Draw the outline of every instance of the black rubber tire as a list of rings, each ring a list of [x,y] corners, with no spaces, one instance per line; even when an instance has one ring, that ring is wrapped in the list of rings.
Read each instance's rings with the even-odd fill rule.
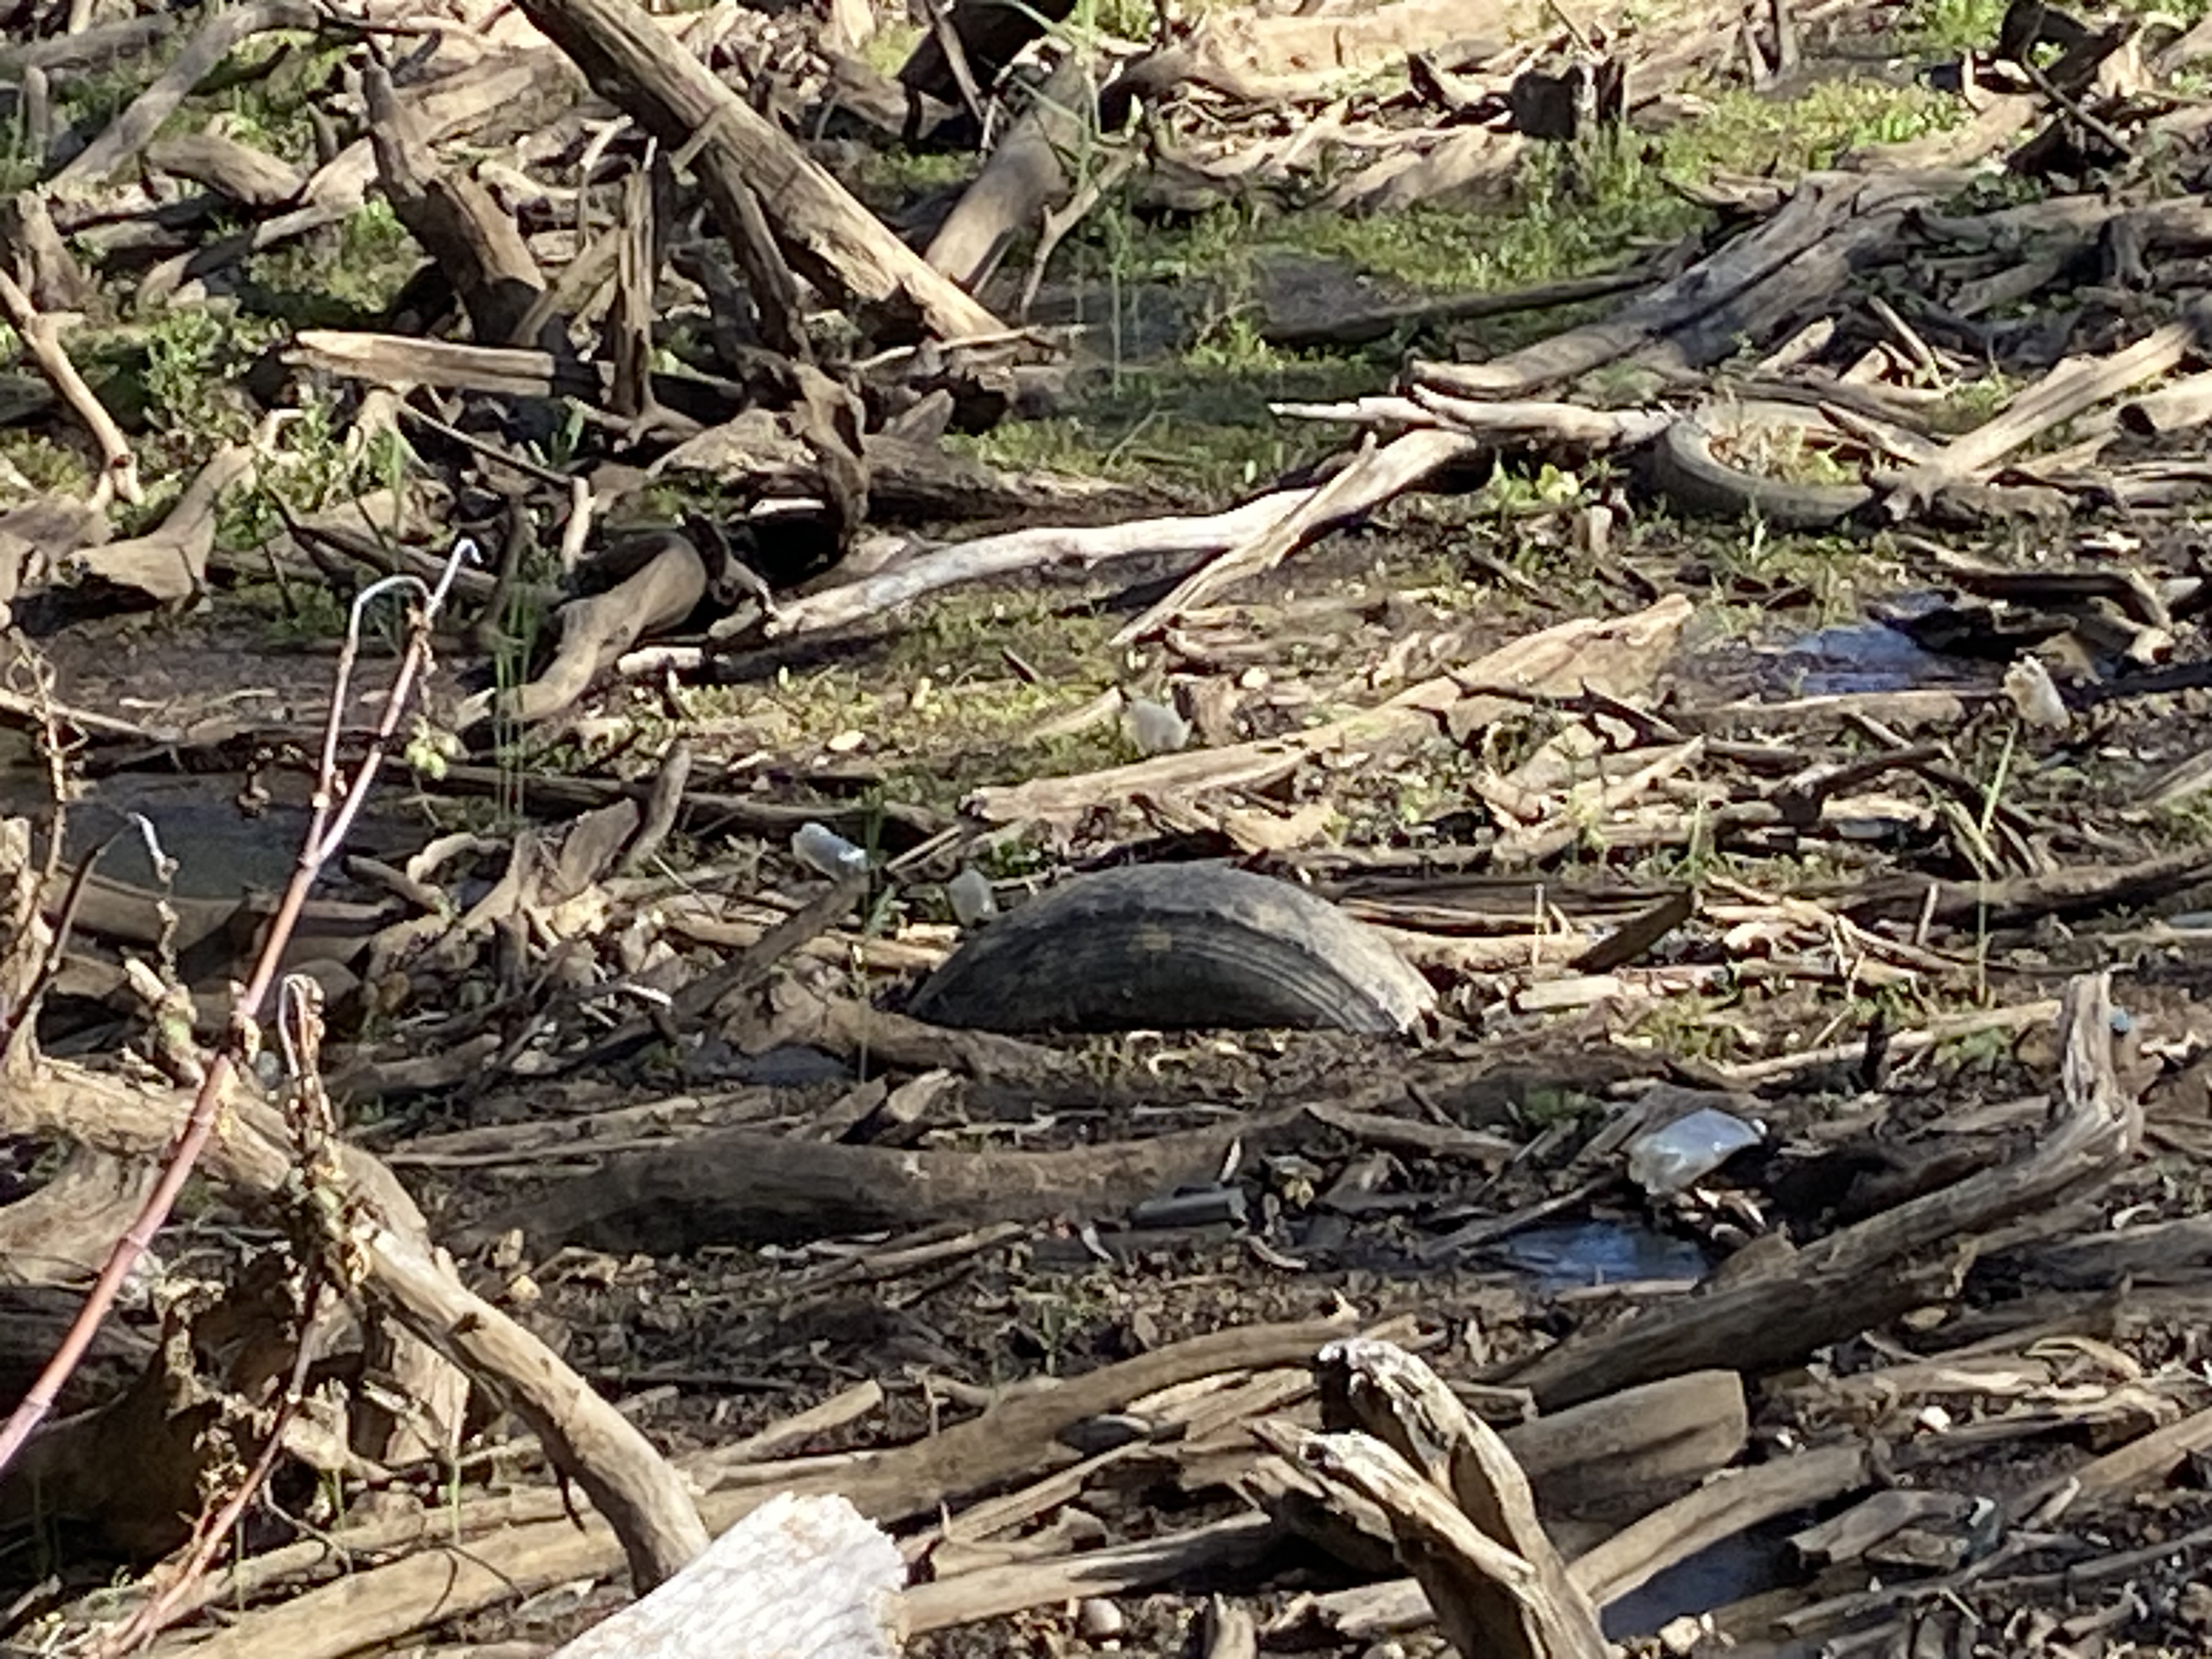
[[[1713,456],[1710,435],[1695,417],[1675,420],[1655,440],[1645,454],[1644,467],[1650,486],[1686,514],[1734,520],[1759,518],[1775,529],[1816,532],[1841,526],[1865,509],[1875,497],[1871,486],[1801,484],[1756,475],[1732,466]]]
[[[1401,1034],[1434,1005],[1433,991],[1379,934],[1302,888],[1218,863],[1132,866],[1074,879],[1013,912],[964,942],[915,994],[908,1012],[936,1024],[1011,1033],[1167,1029],[1329,1027],[1364,1034]]]

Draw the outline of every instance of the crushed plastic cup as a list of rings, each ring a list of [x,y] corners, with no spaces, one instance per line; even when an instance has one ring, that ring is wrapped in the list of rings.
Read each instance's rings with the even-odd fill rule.
[[[1762,1142],[1765,1133],[1759,1127],[1718,1109],[1701,1108],[1659,1128],[1639,1133],[1626,1145],[1627,1171],[1632,1180],[1655,1198],[1680,1193],[1718,1168],[1737,1152]]]
[[[799,862],[818,873],[836,879],[866,872],[869,864],[865,852],[819,823],[811,821],[802,824],[791,839],[792,852]]]
[[[946,895],[956,920],[963,929],[974,929],[1000,914],[991,881],[971,867],[963,869],[945,885]]]
[[[1187,745],[1192,731],[1189,723],[1172,706],[1142,698],[1130,698],[1127,706],[1129,729],[1138,749],[1147,757],[1182,750]]]

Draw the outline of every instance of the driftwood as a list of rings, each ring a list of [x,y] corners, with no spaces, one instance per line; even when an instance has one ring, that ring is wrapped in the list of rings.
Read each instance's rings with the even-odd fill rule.
[[[1234,1329],[1187,1341],[1064,1382],[1060,1388],[1014,1398],[913,1445],[866,1455],[829,1472],[780,1483],[794,1496],[839,1493],[879,1525],[934,1511],[951,1498],[985,1491],[1076,1459],[1056,1438],[1072,1426],[1173,1385],[1224,1370],[1300,1363],[1346,1328],[1340,1321]],[[621,1556],[605,1522],[589,1516],[581,1527],[557,1513],[555,1519],[517,1524],[461,1547],[437,1542],[388,1565],[355,1573],[257,1614],[194,1648],[207,1659],[246,1659],[274,1650],[307,1659],[339,1659],[368,1642],[396,1640],[410,1632],[560,1583],[611,1571]],[[772,1499],[775,1489],[755,1485],[708,1494],[700,1505],[710,1529],[726,1529]]]
[[[938,550],[907,560],[893,569],[833,586],[781,605],[763,627],[771,638],[835,630],[949,587],[1042,567],[1085,568],[1122,558],[1172,557],[1182,560],[1227,550],[1270,529],[1312,499],[1316,490],[1301,489],[1271,493],[1225,513],[1202,517],[1146,520],[1110,526],[1015,531]]]
[[[1478,447],[1472,439],[1428,429],[1407,433],[1379,449],[1364,452],[1280,520],[1192,574],[1167,596],[1117,633],[1113,642],[1121,646],[1164,628],[1186,611],[1206,602],[1240,580],[1270,570],[1310,537],[1373,509],[1436,471],[1474,453]]]
[[[457,720],[463,729],[495,717],[527,725],[548,720],[574,706],[594,679],[648,632],[679,623],[696,608],[707,592],[708,575],[703,560],[688,538],[671,531],[657,536],[641,567],[606,592],[566,604],[559,612],[560,643],[555,656],[533,680],[505,694],[487,691],[465,704]]]
[[[1903,179],[1814,173],[1803,180],[1778,214],[1668,283],[1653,289],[1606,321],[1586,325],[1479,366],[1416,362],[1410,371],[1414,382],[1449,394],[1473,398],[1520,398],[1630,356],[1657,356],[1671,366],[1701,367],[1731,351],[1742,336],[1761,337],[1760,319],[1790,313],[1813,294],[1826,297],[1852,264],[1888,246],[1906,214],[1965,179],[1954,175]]]
[[[558,319],[546,318],[535,341],[523,337],[521,325],[546,288],[544,278],[514,220],[495,205],[489,193],[474,177],[443,171],[433,157],[415,113],[401,103],[384,68],[372,64],[363,74],[372,142],[384,194],[399,219],[450,278],[479,343],[497,346],[537,343],[557,349],[564,331]]]
[[[1593,1606],[1569,1579],[1565,1565],[1538,1519],[1526,1476],[1493,1430],[1468,1412],[1424,1364],[1386,1343],[1333,1343],[1320,1357],[1325,1422],[1358,1425],[1397,1459],[1406,1475],[1356,1446],[1364,1436],[1324,1437],[1303,1449],[1307,1463],[1352,1483],[1368,1501],[1380,1503],[1435,1608],[1446,1636],[1461,1651],[1526,1655],[1532,1659],[1596,1659],[1607,1650]],[[1468,1548],[1479,1538],[1488,1548]]]
[[[257,0],[213,16],[195,34],[154,83],[143,90],[98,137],[52,176],[46,188],[58,194],[82,192],[97,185],[152,142],[163,125],[189,95],[241,43],[257,34],[276,30],[313,30],[324,21],[322,14],[302,0]]]
[[[740,1129],[713,1133],[667,1146],[611,1154],[599,1170],[556,1186],[474,1230],[484,1240],[518,1227],[536,1241],[662,1252],[737,1242],[769,1242],[945,1224],[972,1227],[1005,1220],[1038,1221],[1066,1215],[1098,1216],[1209,1178],[1233,1145],[1290,1146],[1328,1133],[1346,1133],[1407,1151],[1497,1162],[1507,1150],[1498,1138],[1314,1104],[1292,1106],[1213,1127],[1050,1152],[915,1151],[769,1136]]]
[[[195,597],[204,586],[208,560],[214,546],[218,514],[224,496],[251,482],[259,461],[253,448],[231,444],[218,451],[197,475],[157,530],[141,537],[79,549],[63,562],[67,574],[133,589],[162,604],[179,604]]]
[[[1061,158],[1074,152],[1087,119],[1093,91],[1083,53],[1071,52],[1030,95],[1030,106],[1011,127],[925,250],[927,263],[972,292],[988,281],[1017,236],[1036,227],[1046,213],[1065,201],[1070,185]]]
[[[2161,376],[2201,347],[2210,309],[2199,307],[2183,319],[2161,326],[2133,345],[2107,357],[2064,363],[2012,400],[1999,415],[1948,445],[1936,456],[1889,481],[1889,509],[1899,515],[1928,502],[1943,489],[1977,482],[2003,458],[2051,428],[2137,386]]]
[[[1487,689],[1509,686],[1516,699],[1570,695],[1585,689],[1601,689],[1613,696],[1631,696],[1648,683],[1689,616],[1690,605],[1678,597],[1612,623],[1575,620],[1514,642],[1454,673],[1424,681],[1373,709],[1281,738],[1164,756],[1077,777],[1048,778],[977,792],[970,808],[992,821],[1049,820],[1138,794],[1173,795],[1209,788],[1255,787],[1287,775],[1311,757],[1335,754],[1384,752],[1443,725],[1461,738],[1516,706]]]
[[[397,1182],[365,1154],[341,1152],[342,1179],[386,1218],[349,1241],[363,1264],[366,1292],[428,1342],[469,1370],[495,1380],[546,1445],[606,1514],[617,1518],[635,1577],[647,1586],[678,1571],[707,1542],[689,1497],[641,1434],[512,1319],[464,1289],[448,1262],[424,1242],[420,1215]],[[183,1113],[175,1099],[49,1060],[35,1074],[14,1077],[6,1092],[6,1121],[18,1132],[49,1134],[126,1157],[150,1158],[169,1146]],[[234,1102],[229,1127],[204,1155],[207,1171],[246,1200],[268,1204],[286,1190],[294,1161],[287,1133],[267,1108]]]

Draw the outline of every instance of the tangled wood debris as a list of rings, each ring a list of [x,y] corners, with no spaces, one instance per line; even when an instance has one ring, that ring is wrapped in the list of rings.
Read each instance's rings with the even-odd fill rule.
[[[201,9],[27,0],[1,9],[0,459],[0,1601],[10,1651],[315,1659],[376,1651],[970,1656],[1034,1651],[1767,1654],[2200,1652],[2212,1627],[2206,1170],[2212,1154],[2204,546],[2212,360],[2205,24],[2026,4],[1952,52],[1832,0],[1355,0],[1134,14],[1072,0],[662,12],[624,0],[262,0]],[[1096,477],[1030,462],[1146,369],[1146,309],[1208,304],[1203,240],[1139,281],[1128,249],[1216,212],[1418,228],[1468,208],[1539,218],[1573,255],[1473,291],[1237,297],[1185,379],[1266,361],[1273,454],[1231,490],[1123,461],[1162,408],[1131,425]],[[1755,171],[1654,162],[1720,107],[1831,87],[1863,34],[1925,118]],[[1612,179],[1680,210],[1667,234],[1573,239]],[[405,250],[404,280],[360,300],[375,239]]]

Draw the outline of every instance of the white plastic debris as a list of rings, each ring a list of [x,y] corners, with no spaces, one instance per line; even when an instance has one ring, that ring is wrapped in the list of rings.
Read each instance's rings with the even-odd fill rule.
[[[945,887],[946,895],[956,920],[963,929],[973,929],[1000,914],[991,881],[971,867],[964,867]]]
[[[2024,721],[2033,727],[2053,731],[2064,731],[2069,723],[2069,713],[2045,664],[2033,657],[2025,657],[2015,662],[2004,675],[2003,688]]]
[[[1736,1152],[1759,1143],[1765,1136],[1759,1127],[1718,1109],[1703,1108],[1632,1139],[1626,1147],[1629,1177],[1652,1196],[1662,1197],[1679,1193],[1717,1168]]]
[[[802,864],[818,873],[836,878],[865,872],[868,865],[866,853],[819,823],[811,821],[803,823],[791,839],[793,855]]]
[[[1149,757],[1182,750],[1188,742],[1191,725],[1172,707],[1146,699],[1133,697],[1127,700],[1127,711],[1129,728],[1139,750]]]

